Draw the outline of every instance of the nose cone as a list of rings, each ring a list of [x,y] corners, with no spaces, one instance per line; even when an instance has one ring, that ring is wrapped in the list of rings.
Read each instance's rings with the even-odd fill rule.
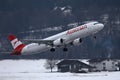
[[[97,25],[99,29],[100,30],[104,28],[104,25],[101,23],[97,24]]]
[[[100,27],[98,28],[103,29],[104,27],[105,26],[101,23],[97,25]]]

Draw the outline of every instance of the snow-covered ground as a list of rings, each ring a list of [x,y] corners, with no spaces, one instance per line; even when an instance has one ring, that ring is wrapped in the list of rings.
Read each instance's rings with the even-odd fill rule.
[[[0,80],[120,80],[120,72],[100,72],[84,73],[64,73],[56,72],[56,68],[54,71],[54,72],[51,73],[50,70],[45,69],[45,66],[44,68],[46,61],[47,60],[1,60],[0,63]]]

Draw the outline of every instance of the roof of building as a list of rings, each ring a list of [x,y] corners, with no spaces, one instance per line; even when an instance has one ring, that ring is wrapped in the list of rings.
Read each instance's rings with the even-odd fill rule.
[[[92,63],[95,62],[101,62],[107,60],[116,60],[114,59],[102,58],[94,58],[96,59],[91,59],[87,61]]]
[[[85,67],[89,68],[93,68],[93,67],[80,61],[79,60],[75,60],[67,59],[68,60],[63,60],[56,64],[59,66],[60,65],[66,65],[64,64],[71,65],[77,63],[83,65]]]

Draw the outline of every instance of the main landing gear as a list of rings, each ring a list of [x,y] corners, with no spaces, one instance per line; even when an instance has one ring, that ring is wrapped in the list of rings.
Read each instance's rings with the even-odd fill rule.
[[[68,48],[64,47],[63,50],[65,52],[69,51],[68,50]]]
[[[63,50],[63,52],[67,52],[68,50],[68,48],[64,47]],[[51,52],[55,52],[55,48],[51,48],[50,50]]]
[[[51,52],[55,52],[55,48],[51,48],[50,50]]]

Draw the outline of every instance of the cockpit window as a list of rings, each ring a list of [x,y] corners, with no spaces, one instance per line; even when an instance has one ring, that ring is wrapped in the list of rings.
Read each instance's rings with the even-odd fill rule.
[[[95,23],[92,25],[100,24],[98,23],[99,22]]]

